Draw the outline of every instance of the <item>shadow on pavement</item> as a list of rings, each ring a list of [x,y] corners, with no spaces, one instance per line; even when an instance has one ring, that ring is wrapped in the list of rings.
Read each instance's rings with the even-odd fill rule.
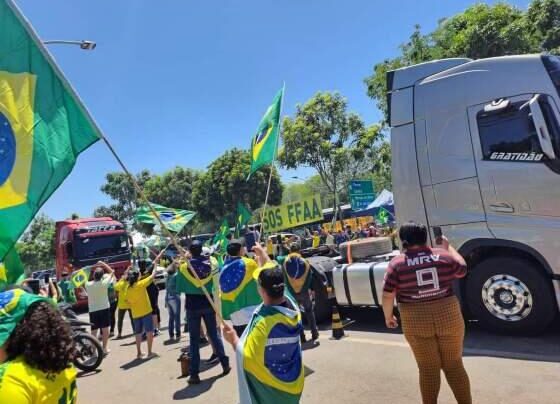
[[[303,351],[310,350],[314,349],[320,346],[320,345],[319,341],[313,341],[309,340],[311,341],[306,341],[306,342],[302,344],[302,349]]]
[[[97,374],[101,372],[101,369],[95,369],[97,370],[89,371],[81,371],[77,373],[77,377],[80,378],[84,378],[92,376]]]
[[[197,397],[207,392],[212,386],[215,381],[224,376],[220,375],[216,375],[206,379],[201,379],[201,383],[197,385],[189,385],[183,389],[176,391],[173,395],[173,400],[183,400]]]
[[[464,356],[484,356],[524,360],[560,363],[560,345],[558,341],[560,337],[560,319],[555,322],[544,334],[537,336],[522,336],[502,335],[485,330],[475,321],[467,321],[464,351]],[[343,320],[349,318],[356,321],[344,328],[346,332],[357,331],[384,334],[402,334],[402,329],[390,330],[385,327],[384,317],[381,309],[362,307],[364,308],[343,309],[342,314]],[[330,330],[330,325],[322,326],[321,330]]]
[[[138,366],[144,363],[149,362],[152,360],[157,360],[159,356],[155,355],[157,356],[152,358],[147,358],[147,357],[139,359],[140,358],[136,358],[120,366],[121,369],[125,370],[129,370]]]

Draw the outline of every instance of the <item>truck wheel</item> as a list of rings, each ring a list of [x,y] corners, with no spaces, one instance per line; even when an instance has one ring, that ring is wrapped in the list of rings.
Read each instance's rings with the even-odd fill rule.
[[[466,282],[466,289],[467,305],[472,316],[479,321],[485,328],[504,333],[519,334],[537,334],[542,332],[553,320],[557,311],[554,297],[551,288],[550,282],[535,264],[523,258],[503,257],[495,257],[483,261],[476,265],[468,275]]]
[[[314,274],[312,287],[315,293],[315,308],[314,310],[317,323],[325,322],[331,319],[332,311],[328,297],[328,293],[326,287],[323,283],[322,279],[316,274]]]

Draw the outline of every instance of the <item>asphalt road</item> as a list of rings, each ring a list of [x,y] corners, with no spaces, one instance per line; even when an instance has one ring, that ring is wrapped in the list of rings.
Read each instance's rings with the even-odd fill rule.
[[[385,330],[381,310],[359,309],[344,314],[353,318],[346,320],[346,337],[340,340],[331,340],[329,326],[322,329],[319,346],[306,345],[304,353],[306,376],[302,403],[332,404],[375,403],[407,404],[420,402],[415,361],[401,333]],[[219,365],[201,370],[202,385],[188,386],[185,378],[180,377],[180,366],[177,360],[181,347],[187,346],[188,338],[184,335],[180,343],[166,345],[167,334],[164,326],[163,335],[155,339],[155,350],[161,357],[147,361],[135,361],[134,338],[130,336],[123,340],[110,342],[111,353],[102,364],[98,373],[80,375],[78,383],[80,403],[170,403],[183,400],[193,403],[237,404],[237,384],[235,371],[225,377],[220,377],[221,369]],[[476,324],[468,324],[465,348],[465,364],[471,380],[474,403],[541,404],[560,404],[560,324],[541,337],[529,338],[505,337],[487,333],[479,329]],[[455,403],[451,393],[443,377],[440,403]],[[201,350],[201,358],[208,358],[212,352],[208,346]],[[124,319],[126,334],[132,332],[128,320]],[[161,304],[165,324],[167,315]],[[227,352],[232,355],[230,347]]]

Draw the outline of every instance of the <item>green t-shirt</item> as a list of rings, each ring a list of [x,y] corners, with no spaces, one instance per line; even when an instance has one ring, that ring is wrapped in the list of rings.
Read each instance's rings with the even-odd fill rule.
[[[62,297],[65,303],[73,304],[77,301],[74,290],[70,281],[68,280],[61,280],[58,284],[62,293]]]

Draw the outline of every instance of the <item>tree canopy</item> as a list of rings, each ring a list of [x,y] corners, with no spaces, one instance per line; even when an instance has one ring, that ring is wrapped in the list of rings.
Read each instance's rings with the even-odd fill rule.
[[[209,165],[207,171],[200,175],[194,186],[193,193],[193,205],[201,220],[216,223],[226,216],[235,214],[237,202],[242,202],[252,210],[257,209],[264,203],[270,170],[262,169],[252,174],[251,178],[247,181],[248,170],[250,166],[250,156],[248,151],[237,149],[227,151]],[[277,170],[273,168],[270,196],[268,201],[269,205],[278,205],[282,199],[282,186]]]
[[[37,215],[16,245],[16,249],[19,254],[27,274],[28,273],[36,270],[53,268],[55,263],[55,246],[54,242],[55,230],[55,222],[47,216],[43,214]]]
[[[468,8],[464,12],[440,20],[436,29],[432,32],[425,35],[421,33],[420,26],[416,25],[408,41],[400,46],[401,54],[395,58],[384,60],[374,66],[372,75],[365,79],[368,95],[375,100],[379,109],[387,116],[386,93],[386,73],[390,70],[435,59],[457,57],[482,58],[512,54],[537,53],[547,51],[560,54],[560,0],[533,0],[526,12],[505,3],[498,3],[494,5],[476,4]]]

